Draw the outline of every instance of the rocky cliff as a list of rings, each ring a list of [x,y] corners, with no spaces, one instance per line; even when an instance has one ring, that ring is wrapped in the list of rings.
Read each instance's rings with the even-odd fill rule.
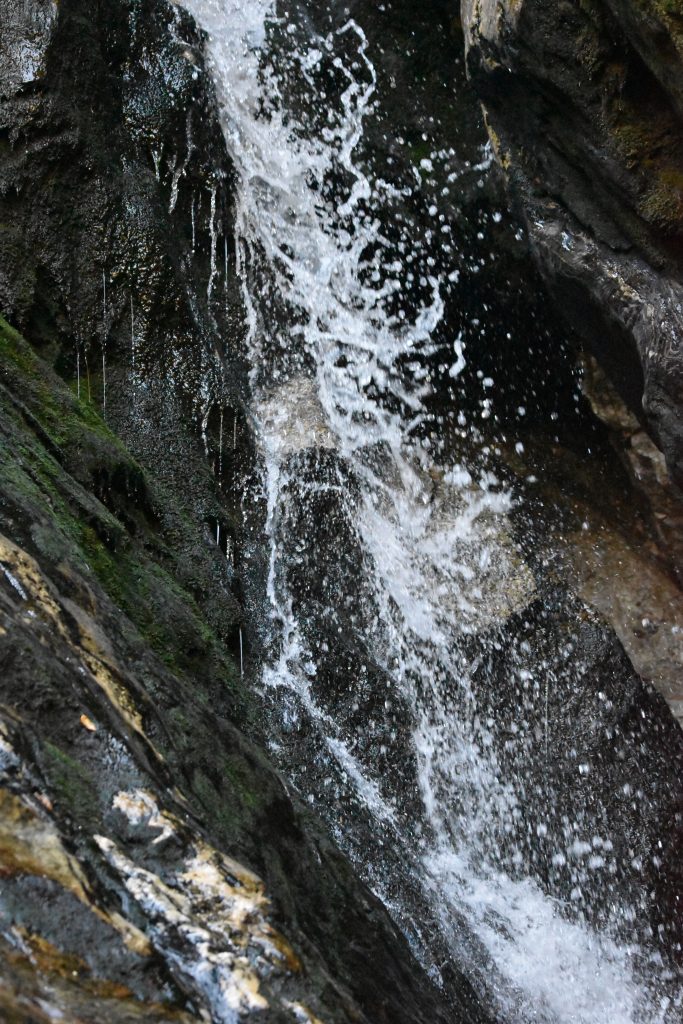
[[[179,8],[164,2],[99,4],[5,1],[0,6],[0,308],[0,650],[0,1015],[6,1021],[168,1021],[252,1019],[280,1021],[425,1021],[484,1018],[464,981],[454,1002],[433,987],[383,910],[250,737],[258,732],[247,678],[253,666],[243,619],[236,509],[250,465],[250,440],[242,411],[244,374],[240,359],[242,319],[234,270],[231,176],[196,30]]]
[[[257,600],[264,571],[244,354],[244,319],[234,250],[233,169],[224,145],[199,32],[180,7],[165,0],[0,0],[0,949],[0,1016],[9,1021],[251,1020],[407,1024],[490,1020],[453,958],[444,951],[440,990],[324,828],[271,763],[254,687],[259,667]],[[679,887],[681,738],[651,679],[664,691],[674,639],[654,645],[649,631],[632,637],[667,583],[663,622],[683,624],[683,608],[668,557],[676,529],[676,495],[662,470],[657,522],[637,501],[585,403],[577,414],[572,358],[516,221],[498,213],[506,205],[500,181],[480,164],[485,133],[460,64],[461,38],[448,3],[376,5],[356,0],[349,5],[379,53],[386,133],[380,117],[365,139],[366,159],[416,175],[422,184],[397,210],[410,223],[431,224],[433,203],[442,203],[454,246],[434,248],[435,273],[452,277],[435,366],[460,333],[473,355],[460,381],[435,372],[433,405],[490,410],[496,466],[519,498],[514,528],[531,583],[518,612],[491,631],[491,656],[472,677],[483,707],[513,715],[526,699],[521,689],[491,691],[491,679],[510,679],[529,645],[558,670],[564,684],[545,697],[545,745],[550,706],[556,765],[526,769],[542,733],[532,715],[515,743],[505,741],[500,760],[549,816],[569,818],[642,772],[647,806],[618,797],[625,881],[651,889],[669,928]],[[653,71],[641,96],[628,69],[657,63],[661,37],[616,5],[573,9],[597,79],[574,139],[592,140],[596,171],[569,142],[558,105],[571,75],[548,50],[548,65],[565,79],[534,91],[543,64],[514,39],[522,23],[529,48],[548,30],[527,8],[465,8],[470,76],[486,101],[491,135],[527,221],[539,267],[622,396],[591,362],[591,402],[623,436],[632,472],[660,464],[648,445],[647,428],[680,474],[675,334],[654,335],[658,319],[674,332],[678,283],[674,117],[679,79]],[[342,704],[363,653],[335,641],[348,622],[336,592],[359,568],[351,559],[334,578],[340,535],[333,508],[300,500],[293,489],[290,514],[320,573],[294,581],[310,601],[311,635],[329,639],[330,673],[317,681]],[[647,685],[633,672],[610,628],[566,592],[578,574],[589,602],[613,615],[615,587],[642,594],[637,609],[629,600],[616,628]],[[598,115],[615,23],[625,67],[614,70],[613,124],[640,125],[628,142],[605,142],[605,113]],[[544,883],[569,886],[523,816],[501,844],[526,846]],[[580,720],[584,756],[601,769],[558,799]],[[676,821],[659,844],[656,867],[628,865],[634,851],[659,842],[662,820]],[[361,710],[381,722],[385,692],[377,687]],[[589,715],[598,678],[607,694],[599,721]],[[297,768],[312,775],[302,737],[295,737]],[[480,396],[490,372],[506,383],[491,399]],[[558,164],[584,167],[583,191]],[[394,742],[387,771],[404,757]],[[428,158],[432,149],[448,155],[438,167]],[[518,434],[520,405],[530,436]],[[499,438],[524,436],[525,449]],[[315,17],[338,17],[334,3]]]

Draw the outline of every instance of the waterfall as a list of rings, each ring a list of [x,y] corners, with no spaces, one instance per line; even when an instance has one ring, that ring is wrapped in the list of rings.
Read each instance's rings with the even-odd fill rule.
[[[268,621],[261,686],[274,756],[396,919],[437,984],[447,984],[448,961],[459,966],[506,1020],[590,1024],[641,1024],[676,1020],[676,998],[658,996],[648,950],[622,936],[634,909],[626,904],[613,911],[618,927],[593,928],[525,871],[525,853],[510,837],[523,813],[519,788],[506,778],[497,753],[500,729],[519,727],[479,713],[476,679],[486,652],[479,641],[532,598],[535,583],[516,547],[509,524],[512,497],[492,467],[479,430],[458,408],[443,422],[430,411],[430,363],[450,281],[433,271],[433,240],[399,215],[438,153],[424,157],[406,180],[387,180],[364,151],[365,127],[377,112],[378,75],[362,23],[346,15],[321,30],[303,6],[256,0],[188,0],[186,5],[205,31],[227,144],[237,171],[236,253],[247,321],[252,415],[258,445],[269,553],[266,593]],[[575,855],[583,873],[605,866],[611,836],[593,836],[586,850],[570,822],[564,835],[552,837],[558,865]],[[548,716],[549,680],[520,665],[538,702],[545,755],[554,735]],[[457,380],[468,357],[460,336],[451,339],[447,375]],[[474,173],[486,173],[486,152]],[[548,833],[541,821],[535,842]]]

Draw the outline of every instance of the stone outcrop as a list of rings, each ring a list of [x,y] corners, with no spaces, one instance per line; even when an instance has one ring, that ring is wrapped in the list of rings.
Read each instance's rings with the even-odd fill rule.
[[[588,0],[580,3],[549,0],[462,0],[468,73],[484,105],[490,137],[514,198],[523,211],[538,264],[573,332],[597,359],[635,415],[641,420],[664,453],[670,474],[679,486],[683,481],[683,356],[681,349],[683,294],[683,205],[681,91],[683,76],[680,6],[658,0]]]

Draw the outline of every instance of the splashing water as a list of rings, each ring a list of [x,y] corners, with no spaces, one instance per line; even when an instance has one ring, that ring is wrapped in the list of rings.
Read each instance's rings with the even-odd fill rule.
[[[427,252],[407,228],[389,231],[393,211],[416,185],[388,183],[359,157],[367,121],[374,115],[379,83],[365,34],[358,22],[348,19],[319,34],[304,16],[267,0],[188,0],[186,5],[206,32],[227,143],[238,173],[236,208],[237,267],[247,316],[252,408],[262,465],[270,556],[267,585],[271,627],[262,685],[272,720],[272,747],[302,793],[325,815],[336,837],[395,916],[438,983],[443,980],[434,948],[445,949],[510,1019],[605,1024],[674,1021],[675,1001],[658,1002],[639,975],[645,952],[590,929],[521,872],[509,872],[496,852],[520,813],[518,792],[504,778],[488,724],[480,721],[473,681],[480,661],[470,641],[529,602],[535,584],[514,546],[506,521],[512,499],[481,459],[455,460],[431,429],[425,364],[444,313],[443,282],[433,274]],[[453,339],[452,378],[465,366],[460,339]],[[423,924],[415,920],[417,907],[427,907]],[[438,932],[437,948],[423,933]],[[544,695],[546,747],[548,743],[547,701]]]

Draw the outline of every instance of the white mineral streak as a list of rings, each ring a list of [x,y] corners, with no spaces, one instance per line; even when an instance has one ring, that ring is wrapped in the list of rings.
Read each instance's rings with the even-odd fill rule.
[[[174,835],[174,830],[170,822],[159,810],[158,806],[152,797],[144,791],[138,790],[134,792],[118,792],[113,801],[113,806],[127,817],[132,824],[137,825],[144,823],[151,829],[159,829],[160,834],[152,840],[152,844],[159,844]]]
[[[234,1024],[270,1006],[261,990],[263,977],[287,977],[294,956],[269,922],[270,905],[259,877],[195,837],[189,854],[163,877],[133,860],[105,836],[95,836],[95,841],[146,917],[146,932],[153,945],[165,959],[176,966],[210,1016],[212,1024]],[[159,844],[178,836],[178,822],[160,808],[152,795],[142,790],[119,792],[112,803],[134,827],[149,830],[149,845]],[[294,1021],[309,1020],[315,1024],[315,1017],[301,1018],[298,1006],[283,996],[278,1000]]]
[[[28,596],[24,588],[14,574],[6,567],[0,563],[4,576],[12,587],[20,596],[24,601],[28,601]]]
[[[18,772],[22,765],[21,759],[16,752],[10,742],[7,733],[7,729],[4,723],[0,721],[0,779],[5,780],[8,775]]]

